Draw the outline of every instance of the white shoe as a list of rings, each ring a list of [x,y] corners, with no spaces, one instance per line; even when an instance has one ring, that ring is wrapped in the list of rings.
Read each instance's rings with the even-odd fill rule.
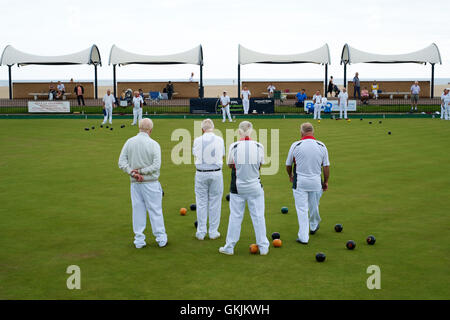
[[[227,255],[232,255],[235,253],[227,251],[226,251],[224,247],[220,247],[219,249],[219,253],[221,253]]]
[[[205,237],[203,236],[198,236],[196,235],[197,240],[203,241]]]
[[[165,247],[167,244],[167,240],[163,241],[158,242],[158,246],[161,248]]]
[[[209,236],[210,241],[211,240],[215,240],[219,238],[220,238],[220,233],[216,233],[218,234],[210,235]]]
[[[146,243],[142,245],[137,246],[139,245],[135,245],[136,249],[140,249],[146,247]]]
[[[105,122],[100,123],[103,125],[107,123]]]
[[[227,121],[225,120],[221,121],[224,123]]]
[[[268,254],[269,250],[265,251],[261,251],[260,249],[260,255],[264,256]]]

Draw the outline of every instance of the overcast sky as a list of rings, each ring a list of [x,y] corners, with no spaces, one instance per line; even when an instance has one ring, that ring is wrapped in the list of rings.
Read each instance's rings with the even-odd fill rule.
[[[2,8],[0,12],[0,45],[1,51],[8,43],[25,52],[43,55],[55,55],[71,53],[84,49],[95,43],[100,49],[104,66],[99,69],[99,79],[112,78],[112,67],[108,66],[109,50],[113,44],[132,52],[147,54],[168,54],[184,51],[202,43],[204,54],[204,78],[235,78],[237,74],[237,47],[239,43],[248,48],[266,53],[283,54],[309,51],[329,43],[332,61],[329,74],[342,79],[343,70],[339,63],[342,48],[345,43],[364,51],[383,54],[407,53],[423,48],[434,42],[439,46],[444,65],[436,67],[436,78],[450,78],[450,0],[347,0],[343,1],[331,0],[311,1],[289,0],[231,0],[227,1],[199,0],[119,1],[69,0],[47,1],[1,0]],[[243,78],[261,78],[265,79],[288,78],[323,78],[323,67],[315,65],[265,65],[256,64],[243,66],[241,70]],[[391,65],[357,64],[348,68],[350,75],[359,70],[362,79],[401,78],[430,78],[431,67],[413,64]],[[86,66],[27,66],[13,69],[13,79],[93,79],[93,68]],[[192,70],[198,78],[198,67],[187,65],[169,66],[126,66],[118,69],[118,79],[153,79],[188,78]],[[7,67],[0,67],[0,79],[7,79]]]

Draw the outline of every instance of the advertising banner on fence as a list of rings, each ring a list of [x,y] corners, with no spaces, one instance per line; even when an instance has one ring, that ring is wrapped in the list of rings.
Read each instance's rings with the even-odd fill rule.
[[[70,102],[66,101],[28,101],[28,112],[31,113],[70,113]]]
[[[332,112],[337,112],[339,111],[338,100],[332,100],[327,102],[327,106],[322,106],[321,110],[323,111],[321,112],[329,112],[334,111]],[[357,105],[356,100],[349,100],[347,110],[350,111],[356,111],[356,107]],[[306,111],[309,109],[313,110],[312,109],[314,108],[314,104],[312,100],[305,100],[305,105],[304,110]]]

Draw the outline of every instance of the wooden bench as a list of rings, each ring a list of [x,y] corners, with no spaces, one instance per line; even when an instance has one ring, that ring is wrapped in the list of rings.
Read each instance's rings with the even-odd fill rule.
[[[27,94],[34,97],[34,100],[38,100],[38,97],[48,97],[49,95],[49,93],[44,93],[40,92],[42,93],[29,93]],[[65,93],[63,96],[63,100],[66,100],[66,97],[71,95],[73,93]]]

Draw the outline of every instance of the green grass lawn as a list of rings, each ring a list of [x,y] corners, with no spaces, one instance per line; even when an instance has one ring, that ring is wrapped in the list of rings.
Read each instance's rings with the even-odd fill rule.
[[[149,224],[146,231],[148,246],[140,250],[134,249],[128,177],[118,169],[117,162],[121,148],[126,139],[136,134],[136,128],[129,126],[131,120],[115,120],[114,131],[98,128],[100,120],[0,120],[0,299],[390,299],[449,299],[450,207],[450,123],[436,119],[385,119],[380,125],[376,119],[350,122],[325,120],[316,125],[316,137],[326,143],[330,154],[331,168],[330,188],[321,199],[321,228],[306,247],[295,242],[298,226],[292,193],[284,168],[284,163],[290,144],[299,138],[299,126],[302,120],[267,119],[254,121],[255,129],[280,129],[280,162],[278,174],[261,177],[265,190],[267,234],[279,231],[284,245],[280,248],[271,248],[268,256],[250,255],[247,247],[255,241],[251,221],[247,212],[234,256],[219,255],[218,249],[225,241],[229,213],[228,202],[223,202],[220,240],[195,240],[195,211],[181,217],[178,210],[194,202],[194,165],[174,165],[171,161],[171,150],[179,142],[170,140],[173,129],[184,128],[192,132],[194,120],[156,119],[153,136],[162,146],[163,158],[160,181],[165,191],[163,206],[169,243],[166,248],[157,248]],[[66,269],[70,264],[81,267],[81,290],[68,290]],[[377,264],[381,269],[381,290],[368,290],[366,268]],[[378,241],[373,247],[365,244],[365,236],[374,234]],[[315,261],[316,252],[326,252],[327,259],[323,264]],[[352,238],[358,244],[354,251],[347,250],[344,243]],[[216,122],[217,129],[236,128],[237,124]],[[229,188],[230,171],[224,167],[225,191]],[[344,224],[344,232],[336,233],[333,228],[336,223]],[[290,208],[285,216],[279,212],[282,205]],[[85,131],[84,127],[96,125],[96,130]]]

